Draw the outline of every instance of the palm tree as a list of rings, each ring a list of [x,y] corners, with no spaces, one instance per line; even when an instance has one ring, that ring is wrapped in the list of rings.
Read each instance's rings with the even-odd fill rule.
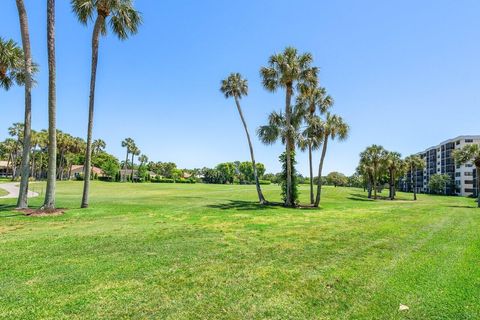
[[[365,149],[360,155],[360,162],[364,164],[364,166],[368,166],[368,170],[370,170],[371,178],[371,182],[373,189],[374,196],[373,196],[376,201],[377,197],[377,184],[380,174],[386,153],[386,150],[381,146],[373,144]]]
[[[137,144],[132,144],[130,152],[132,156],[131,164],[132,168],[131,173],[131,181],[133,184],[134,180],[134,157],[140,155],[141,153],[140,149],[135,145]]]
[[[24,58],[23,51],[13,40],[5,40],[0,37],[0,87],[4,88],[5,90],[9,90],[13,84],[22,85],[24,84],[21,81],[23,77],[18,77],[22,72]]]
[[[126,148],[126,157],[123,168],[124,169],[124,173],[122,177],[121,176],[122,181],[126,181],[126,175],[128,163],[128,158],[130,151],[131,148],[134,143],[133,139],[131,138],[127,138],[123,140],[121,144],[122,147]]]
[[[27,13],[24,4],[23,0],[16,0],[20,23],[24,62],[25,88],[25,109],[24,132],[21,172],[21,178],[19,194],[17,202],[17,208],[24,209],[28,207],[28,185],[30,173],[29,167],[30,159],[31,119],[31,100],[32,78],[32,61]]]
[[[90,182],[91,158],[94,105],[95,86],[98,57],[98,50],[100,34],[106,35],[107,31],[107,18],[109,18],[108,24],[113,32],[119,39],[123,40],[127,39],[129,35],[136,34],[141,23],[141,15],[133,6],[132,0],[71,0],[73,10],[80,22],[85,25],[93,18],[96,12],[95,23],[92,36],[92,51],[91,74],[90,86],[89,109],[89,115],[87,135],[87,144],[84,173],[85,176],[83,193],[81,205],[82,208],[87,208]]]
[[[262,67],[260,71],[262,79],[263,85],[269,92],[275,92],[280,88],[285,90],[286,95],[285,104],[285,122],[287,130],[286,141],[286,171],[287,175],[286,188],[286,195],[285,206],[294,206],[292,196],[292,171],[291,154],[295,147],[295,142],[294,133],[291,127],[291,119],[292,115],[291,100],[294,93],[294,89],[303,84],[308,84],[313,85],[317,83],[317,75],[318,69],[311,66],[314,57],[309,53],[299,54],[295,48],[291,47],[287,47],[283,53],[272,55],[269,59],[267,67]]]
[[[478,207],[480,207],[480,188],[479,190],[480,184],[480,149],[479,145],[475,144],[466,145],[460,149],[455,150],[453,155],[457,165],[461,165],[466,164],[472,162],[475,166],[476,170],[477,184],[477,194],[478,200],[477,198]]]
[[[327,150],[328,141],[331,139],[332,141],[337,138],[341,141],[347,139],[349,131],[349,126],[344,122],[343,118],[337,115],[333,115],[328,112],[324,123],[321,127],[317,135],[319,136],[323,136],[323,143],[322,152],[320,160],[318,172],[317,191],[314,206],[317,207],[319,206],[321,197],[321,190],[322,184],[321,180],[324,161]]]
[[[388,171],[389,175],[389,198],[394,201],[395,197],[395,183],[397,178],[399,174],[402,170],[404,166],[404,162],[401,158],[401,154],[397,152],[386,152],[384,159],[384,165]]]
[[[92,150],[93,154],[97,154],[104,150],[106,147],[106,143],[104,140],[100,139],[97,139],[93,141],[92,146]]]
[[[47,0],[47,43],[48,55],[49,77],[48,102],[48,116],[49,120],[48,135],[48,159],[47,182],[45,197],[42,209],[50,210],[55,209],[56,168],[57,156],[56,125],[56,69],[55,46],[55,0]]]
[[[417,185],[416,187],[417,179],[417,171],[423,169],[425,166],[425,160],[420,157],[417,155],[413,155],[408,157],[405,159],[405,165],[408,171],[410,172],[411,176],[411,181],[413,185],[413,188],[414,200],[417,200]]]
[[[314,86],[307,84],[302,84],[300,87],[300,94],[297,98],[297,107],[305,110],[305,120],[307,127],[302,135],[303,139],[299,144],[300,149],[304,151],[308,149],[309,161],[310,189],[310,200],[311,204],[314,204],[313,175],[313,170],[312,151],[319,149],[323,137],[315,136],[316,128],[312,126],[319,122],[312,119],[318,106],[319,114],[324,114],[333,104],[333,100],[330,96],[326,96],[326,88]]]
[[[139,156],[138,159],[140,162],[140,166],[141,166],[145,165],[148,161],[148,156],[147,156],[144,154],[143,154]]]
[[[248,129],[240,104],[240,99],[248,94],[248,83],[246,79],[243,79],[240,73],[231,73],[227,79],[222,80],[221,85],[220,91],[224,94],[226,99],[233,97],[245,131],[247,137],[253,169],[255,182],[258,196],[260,204],[264,204],[267,202],[262,192],[259,181],[253,148]]]
[[[369,161],[370,160],[366,158],[362,152],[360,155],[360,160],[359,164],[357,168],[357,171],[362,175],[364,183],[364,192],[365,190],[365,186],[366,184],[368,194],[368,198],[371,199],[372,197],[373,175],[374,169],[372,165]]]

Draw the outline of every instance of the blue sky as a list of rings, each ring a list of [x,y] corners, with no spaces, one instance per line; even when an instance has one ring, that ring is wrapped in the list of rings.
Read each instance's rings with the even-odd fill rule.
[[[330,144],[326,159],[325,172],[336,170],[349,174],[355,170],[359,152],[372,143],[382,144],[386,148],[407,155],[458,135],[480,133],[478,128],[480,93],[480,2],[475,0],[408,0],[388,1],[380,0],[306,1],[268,0],[222,1],[137,0],[135,5],[143,14],[144,22],[138,34],[124,43],[111,35],[101,39],[97,85],[94,136],[106,140],[108,151],[122,159],[125,154],[119,143],[124,137],[133,137],[143,152],[156,161],[173,161],[183,168],[213,166],[219,162],[249,159],[248,149],[240,120],[232,101],[224,99],[219,90],[219,81],[233,71],[242,73],[249,80],[250,94],[241,102],[251,131],[265,123],[269,113],[282,107],[284,93],[271,94],[262,88],[259,75],[259,67],[266,65],[268,57],[290,45],[313,54],[317,65],[321,68],[320,80],[336,101],[334,112],[342,115],[351,126],[350,138],[346,142]],[[69,1],[61,0],[57,2],[57,56],[58,128],[77,136],[86,137],[90,55],[91,24],[87,27],[78,23],[71,12]],[[47,127],[47,88],[46,1],[25,0],[29,16],[33,56],[40,65],[39,83],[33,92],[33,128],[39,129]],[[15,88],[8,92],[0,91],[0,139],[5,139],[9,124],[23,120],[23,89]],[[14,1],[0,1],[0,36],[20,41],[17,12]],[[278,156],[283,150],[282,145],[264,146],[255,138],[254,144],[257,160],[266,164],[268,172],[279,171]],[[307,156],[301,153],[297,158],[299,172],[307,174]]]

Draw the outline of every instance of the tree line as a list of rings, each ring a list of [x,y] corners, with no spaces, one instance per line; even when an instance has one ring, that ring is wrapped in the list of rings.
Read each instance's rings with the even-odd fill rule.
[[[109,30],[121,40],[125,40],[131,35],[136,34],[142,22],[142,15],[134,8],[132,0],[71,0],[72,10],[79,22],[85,25],[94,20],[91,47],[91,72],[88,111],[88,122],[84,154],[84,185],[81,204],[82,209],[88,207],[88,201],[94,141],[93,136],[93,126],[97,67],[100,36],[105,36]],[[32,145],[31,113],[32,109],[31,94],[32,86],[35,82],[33,76],[38,69],[37,64],[32,61],[31,47],[27,11],[23,0],[16,0],[18,12],[22,43],[21,48],[13,40],[0,38],[0,86],[8,91],[13,85],[23,86],[25,90],[25,111],[22,142],[20,172],[21,181],[17,207],[23,209],[28,208],[28,187],[31,170],[30,160]],[[46,45],[48,53],[48,137],[47,149],[49,154],[47,168],[47,184],[44,203],[41,209],[50,210],[55,209],[55,184],[58,176],[57,145],[56,112],[56,81],[55,0],[46,0],[47,22],[46,20],[47,38]]]

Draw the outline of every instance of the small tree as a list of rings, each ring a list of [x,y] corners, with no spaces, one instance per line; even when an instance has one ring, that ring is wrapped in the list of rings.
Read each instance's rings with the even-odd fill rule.
[[[330,172],[327,176],[327,183],[330,185],[334,185],[334,187],[347,185],[346,184],[348,183],[348,178],[343,174],[339,172]]]
[[[450,182],[451,182],[451,178],[449,175],[445,174],[435,174],[430,177],[428,185],[430,192],[436,194],[441,194],[445,193],[445,189]]]

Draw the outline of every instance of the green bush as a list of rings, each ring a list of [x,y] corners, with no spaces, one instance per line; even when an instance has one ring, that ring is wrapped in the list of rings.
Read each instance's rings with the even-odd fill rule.
[[[152,182],[157,183],[173,183],[175,182],[174,179],[164,178],[158,178],[158,177],[154,180],[152,180]]]
[[[269,180],[259,180],[259,184],[262,185],[270,185],[271,183],[271,181]]]

